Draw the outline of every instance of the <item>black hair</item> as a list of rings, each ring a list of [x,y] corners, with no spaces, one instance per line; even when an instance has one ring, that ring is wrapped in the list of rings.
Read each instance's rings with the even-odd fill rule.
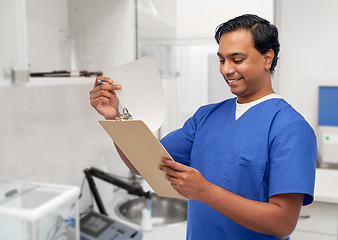
[[[280,51],[280,46],[278,38],[278,30],[276,26],[272,24],[268,21],[256,15],[250,14],[244,14],[221,24],[216,28],[215,33],[215,40],[219,45],[221,37],[224,33],[235,31],[241,29],[246,29],[251,31],[253,37],[254,43],[254,47],[262,54],[266,54],[271,48],[274,52],[274,57],[270,69],[271,73],[273,73],[277,64],[279,49]]]

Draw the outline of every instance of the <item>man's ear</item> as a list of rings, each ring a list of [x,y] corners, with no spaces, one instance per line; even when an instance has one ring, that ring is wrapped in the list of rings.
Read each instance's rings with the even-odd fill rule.
[[[264,56],[265,64],[265,70],[269,70],[271,66],[274,56],[274,51],[271,49],[270,49],[262,56]]]

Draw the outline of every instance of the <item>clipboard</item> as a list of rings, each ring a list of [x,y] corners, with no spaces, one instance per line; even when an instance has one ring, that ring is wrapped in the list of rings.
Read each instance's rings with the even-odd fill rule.
[[[177,198],[184,198],[172,187],[170,182],[165,177],[165,172],[158,170],[158,165],[163,164],[161,158],[167,158],[173,160],[173,159],[144,122],[141,120],[130,120],[131,116],[124,107],[122,118],[115,120],[100,120],[99,122],[105,130],[124,154],[143,177],[156,193],[158,195],[162,197]]]

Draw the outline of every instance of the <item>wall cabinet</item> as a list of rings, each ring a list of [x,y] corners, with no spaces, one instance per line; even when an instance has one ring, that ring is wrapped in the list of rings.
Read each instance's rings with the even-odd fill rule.
[[[10,82],[12,68],[27,69],[31,72],[74,71],[105,71],[133,60],[136,58],[136,11],[135,0],[102,0],[92,1],[70,0],[52,0],[48,1],[40,0],[2,0],[4,8],[1,8],[0,27],[1,32],[6,33],[0,40],[0,45],[3,49],[2,58],[0,62],[0,82]]]
[[[302,240],[306,239],[309,240],[338,240],[337,230],[338,232],[338,204],[318,202],[313,202],[311,205],[303,207],[301,211],[300,217],[295,230],[291,237],[292,240]]]
[[[322,234],[307,232],[300,231],[296,230],[291,236],[291,239],[294,240],[337,240],[336,236]]]

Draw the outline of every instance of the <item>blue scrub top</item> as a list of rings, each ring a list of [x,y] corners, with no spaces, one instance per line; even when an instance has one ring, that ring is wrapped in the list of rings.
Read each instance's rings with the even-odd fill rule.
[[[305,193],[303,205],[310,204],[313,200],[317,151],[316,137],[313,130],[301,115],[282,99],[269,99],[252,107],[235,121],[236,97],[222,102],[201,107],[191,118],[187,120],[183,127],[169,134],[160,141],[173,158],[176,161],[192,167],[200,171],[207,180],[221,187],[248,199],[264,202],[268,202],[269,197],[277,194],[290,193]],[[241,226],[202,202],[189,200],[188,209],[187,240],[248,239],[277,239],[279,238],[254,232]]]

